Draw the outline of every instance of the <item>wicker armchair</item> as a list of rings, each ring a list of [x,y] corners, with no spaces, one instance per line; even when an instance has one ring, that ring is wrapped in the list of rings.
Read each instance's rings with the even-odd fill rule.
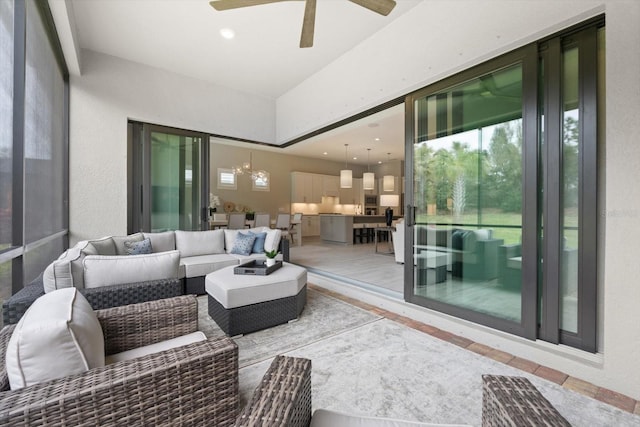
[[[180,424],[232,426],[238,413],[239,400],[238,389],[238,350],[236,344],[228,338],[203,341],[95,369],[79,374],[41,383],[16,390],[7,390],[5,359],[6,346],[14,328],[13,324],[0,331],[0,381],[4,386],[0,395],[0,425],[143,425]],[[178,297],[97,311],[105,336],[105,353],[110,354],[173,338],[197,330],[197,299],[193,296]]]
[[[165,279],[84,289],[79,290],[90,303],[94,310],[97,310],[178,296],[183,295],[183,285],[181,279]],[[38,297],[44,295],[44,290],[41,273],[39,277],[3,302],[3,325],[15,324]]]

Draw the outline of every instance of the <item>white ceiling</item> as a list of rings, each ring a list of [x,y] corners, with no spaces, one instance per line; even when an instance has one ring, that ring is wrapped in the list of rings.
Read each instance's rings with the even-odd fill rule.
[[[384,17],[347,0],[317,0],[314,47],[304,49],[298,48],[304,10],[304,1],[289,1],[224,11],[215,11],[206,0],[67,0],[66,4],[72,19],[75,23],[78,47],[122,58],[254,94],[276,99],[418,4],[422,0],[397,0],[397,5],[389,15]],[[396,108],[395,118],[385,113],[363,119],[358,127],[353,125],[289,147],[285,151],[290,154],[344,161],[344,143],[350,143],[349,152],[366,165],[366,148],[370,147],[372,161],[388,158],[386,152],[392,152],[391,158],[403,158],[403,109]],[[231,41],[220,36],[221,28],[232,28],[236,35]],[[372,121],[379,124],[378,128],[367,127]],[[373,141],[376,136],[382,141]]]

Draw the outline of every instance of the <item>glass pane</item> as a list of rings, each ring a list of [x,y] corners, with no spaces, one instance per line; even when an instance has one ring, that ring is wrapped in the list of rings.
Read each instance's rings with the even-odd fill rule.
[[[563,134],[562,157],[563,201],[562,222],[563,226],[561,275],[560,280],[560,329],[571,332],[577,332],[578,313],[578,259],[577,254],[579,242],[578,237],[579,223],[578,219],[579,193],[579,158],[580,154],[579,139],[579,111],[578,48],[571,48],[563,52]]]
[[[414,147],[414,203],[416,207],[416,225],[414,229],[414,294],[516,322],[521,321],[521,263],[522,207],[522,69],[519,64],[488,74],[417,101],[416,133],[418,137]]]
[[[65,250],[64,243],[64,239],[61,237],[37,247],[25,253],[23,258],[24,266],[24,283],[28,284],[39,276],[53,260],[57,259]]]
[[[13,129],[12,125],[13,117],[13,25],[13,1],[1,1],[0,6],[0,251],[12,246],[12,201],[13,171],[12,167],[13,157]],[[9,281],[8,288],[10,293],[11,286]],[[4,282],[2,282],[3,290],[4,292]]]
[[[27,2],[26,68],[25,83],[24,174],[25,190],[25,241],[29,243],[63,230],[64,190],[64,145],[63,134],[64,112],[64,81],[39,14],[34,2]]]
[[[151,231],[177,230],[197,230],[201,227],[199,214],[201,205],[200,197],[201,191],[200,180],[201,138],[156,132],[151,132],[151,184],[152,192]]]
[[[0,263],[0,305],[11,296],[12,292],[12,261],[7,261],[3,263]],[[3,317],[0,317],[0,329],[3,325]]]

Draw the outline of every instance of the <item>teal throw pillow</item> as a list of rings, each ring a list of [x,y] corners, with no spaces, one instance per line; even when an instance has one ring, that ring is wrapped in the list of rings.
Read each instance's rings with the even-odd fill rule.
[[[250,255],[251,253],[256,236],[252,233],[246,234],[238,232],[231,252],[233,254],[246,255]]]
[[[141,241],[125,241],[124,244],[127,255],[132,255],[149,254],[153,253],[151,243],[149,237]]]
[[[252,253],[257,253],[262,254],[264,251],[264,246],[267,234],[266,232],[252,233],[254,232],[249,231],[249,233],[254,235],[255,236],[255,240],[253,244]]]

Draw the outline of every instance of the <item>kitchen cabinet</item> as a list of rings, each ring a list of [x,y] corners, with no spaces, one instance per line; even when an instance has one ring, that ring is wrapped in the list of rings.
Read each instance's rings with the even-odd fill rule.
[[[340,188],[340,204],[344,205],[347,204],[349,205],[362,204],[362,178],[352,178],[352,188]]]
[[[302,222],[302,234],[304,237],[313,236],[320,236],[320,217],[316,215],[303,215]]]
[[[320,233],[322,241],[345,244],[352,244],[353,216],[345,215],[321,214],[320,217]]]
[[[337,176],[326,175],[322,175],[323,187],[323,195],[326,196],[339,197],[339,177]]]
[[[322,203],[322,186],[323,184],[322,175],[299,172],[291,172],[291,203]]]

